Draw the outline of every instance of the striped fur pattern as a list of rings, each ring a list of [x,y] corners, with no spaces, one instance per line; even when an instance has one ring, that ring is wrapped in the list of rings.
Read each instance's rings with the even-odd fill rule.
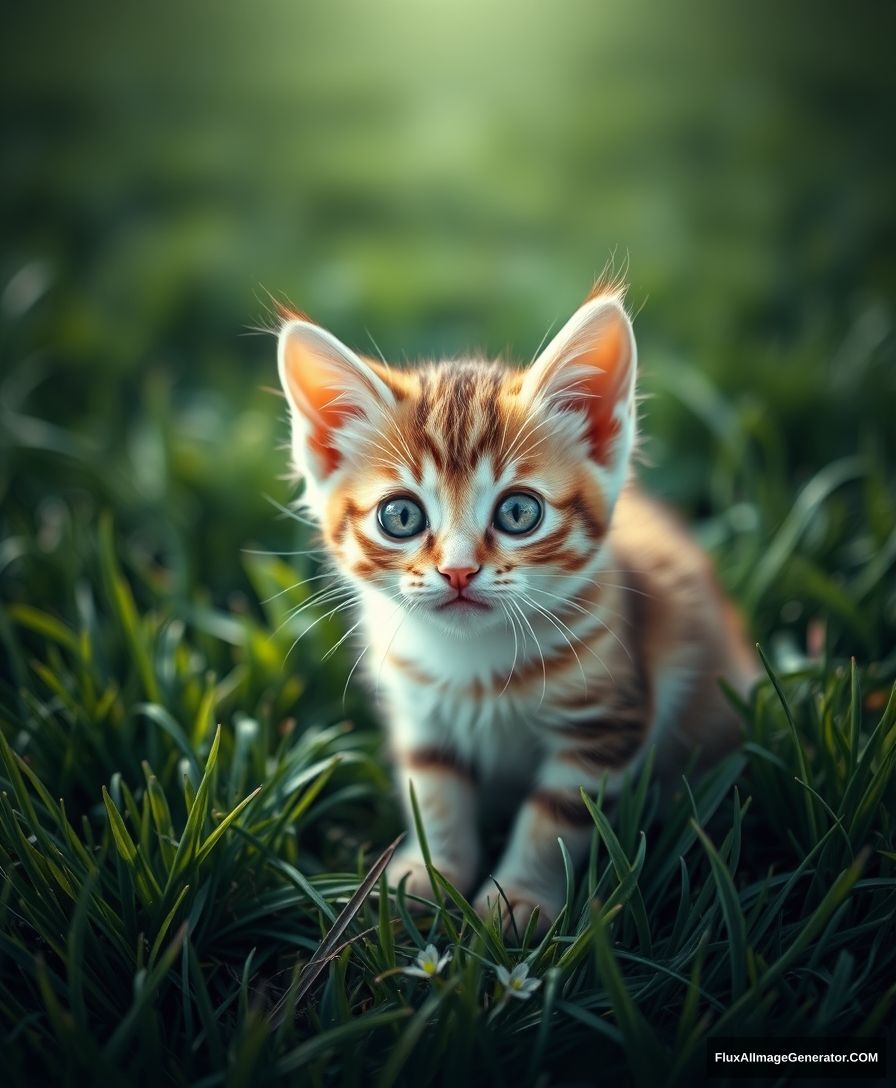
[[[358,355],[302,315],[287,315],[279,339],[280,375],[292,411],[294,468],[304,480],[303,508],[316,519],[340,579],[335,606],[357,607],[363,662],[381,702],[404,805],[413,781],[435,864],[464,892],[476,891],[479,910],[506,909],[495,889],[500,884],[520,931],[537,905],[543,927],[559,912],[564,884],[560,837],[576,860],[586,853],[592,828],[579,788],[619,790],[625,773],[656,743],[661,774],[674,777],[697,747],[709,761],[736,743],[736,723],[718,688],[719,675],[744,692],[756,671],[731,606],[720,593],[705,555],[669,513],[639,490],[629,471],[635,436],[635,340],[619,288],[598,287],[527,370],[475,358],[397,369]],[[477,824],[481,811],[510,803],[512,820],[503,855],[484,873]],[[391,865],[393,882],[406,875],[411,894],[432,894],[417,844],[413,842]],[[509,531],[498,510],[506,499],[512,516],[538,509],[538,521],[523,531]],[[414,533],[403,537],[404,522],[383,520],[388,502]]]

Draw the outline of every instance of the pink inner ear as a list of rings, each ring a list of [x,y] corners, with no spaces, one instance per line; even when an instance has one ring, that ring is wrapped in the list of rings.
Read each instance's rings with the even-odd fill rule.
[[[570,386],[570,404],[576,404],[576,391],[583,395],[579,406],[586,412],[589,422],[589,441],[593,458],[600,464],[608,465],[611,459],[612,447],[621,430],[621,423],[615,414],[619,401],[624,397],[631,374],[632,360],[628,333],[621,318],[616,317],[603,324],[596,334],[590,347],[583,352],[577,352],[569,364],[576,368],[589,367],[589,372],[583,376],[580,370]]]
[[[308,444],[319,460],[322,470],[328,475],[339,466],[340,457],[334,441],[335,433],[347,417],[358,414],[358,409],[340,399],[340,389],[334,386],[334,372],[303,344],[292,341],[286,347],[286,375],[293,401],[310,424]]]
[[[313,431],[308,436],[308,445],[316,456],[323,475],[328,476],[337,468],[340,462],[340,455],[334,444],[328,442],[328,438],[331,432]]]

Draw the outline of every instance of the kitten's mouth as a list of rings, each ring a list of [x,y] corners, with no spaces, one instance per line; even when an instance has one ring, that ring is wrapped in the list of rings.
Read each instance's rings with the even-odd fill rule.
[[[490,610],[490,606],[484,602],[479,600],[465,595],[461,592],[455,597],[445,602],[437,607],[436,611],[456,611],[461,612],[469,610]]]

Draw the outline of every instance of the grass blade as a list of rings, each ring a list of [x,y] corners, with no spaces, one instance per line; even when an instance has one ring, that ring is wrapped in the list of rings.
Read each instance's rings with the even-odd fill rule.
[[[375,887],[404,836],[396,838],[378,857],[342,911],[302,972],[301,981],[292,999],[297,1009],[330,959],[337,953],[342,936]],[[281,1000],[271,1011],[268,1021],[275,1026],[279,1025],[286,1017],[285,1000]]]

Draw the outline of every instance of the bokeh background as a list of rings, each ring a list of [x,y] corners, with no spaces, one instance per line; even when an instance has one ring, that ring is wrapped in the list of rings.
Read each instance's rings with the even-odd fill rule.
[[[882,579],[893,559],[894,371],[893,299],[896,282],[896,93],[890,56],[896,11],[889,3],[562,2],[551,6],[461,0],[246,4],[189,2],[161,6],[108,3],[18,5],[5,13],[0,69],[3,167],[0,189],[2,312],[2,584],[9,598],[59,608],[86,571],[99,516],[111,510],[130,571],[152,601],[213,604],[221,613],[258,611],[243,548],[299,549],[308,536],[267,501],[286,502],[283,402],[267,390],[275,383],[272,300],[288,298],[357,348],[396,360],[479,349],[528,360],[546,332],[573,311],[607,261],[628,272],[644,368],[645,477],[696,521],[760,636],[785,637],[797,653],[816,611],[835,612],[846,635],[838,649],[871,659],[889,649],[893,608]],[[803,501],[820,516],[793,520],[799,490],[833,462],[834,468]],[[843,591],[864,576],[865,598]]]
[[[36,1],[4,7],[0,37],[0,820],[0,1036],[9,1083],[223,1084],[292,1083],[311,1063],[313,1083],[387,1084],[447,1079],[472,1084],[483,1067],[496,1085],[567,1076],[577,1061],[655,1086],[674,1063],[679,1084],[694,1083],[712,1024],[825,1038],[892,1028],[893,707],[880,718],[896,674],[896,155],[895,4],[839,2],[392,0],[137,3]],[[576,307],[606,264],[628,276],[643,369],[643,478],[682,511],[702,539],[778,677],[757,689],[743,713],[748,744],[660,818],[645,776],[610,814],[620,839],[568,901],[567,934],[543,953],[544,985],[530,1005],[494,1017],[495,975],[481,951],[510,966],[519,954],[438,917],[432,939],[455,948],[444,990],[409,990],[394,968],[411,960],[424,938],[411,920],[364,908],[319,992],[274,1032],[268,1015],[400,822],[366,689],[347,680],[361,650],[331,607],[310,528],[289,516],[285,406],[275,389],[274,303],[289,299],[357,349],[397,361],[482,350],[525,362]],[[592,896],[629,902],[607,938],[590,909]],[[626,981],[609,991],[614,961]]]

